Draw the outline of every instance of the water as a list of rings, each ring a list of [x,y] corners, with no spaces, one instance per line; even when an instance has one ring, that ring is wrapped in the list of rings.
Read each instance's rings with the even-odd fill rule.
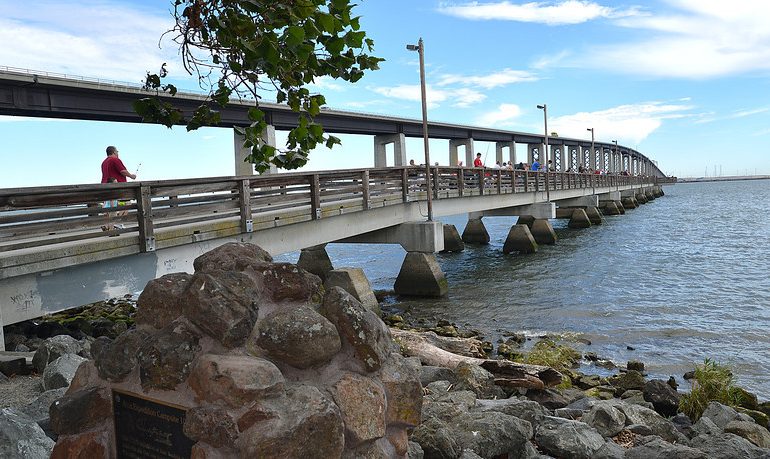
[[[767,272],[770,264],[770,180],[730,182],[680,184],[663,188],[667,195],[617,217],[606,217],[603,225],[583,230],[568,230],[565,220],[552,221],[560,241],[531,255],[503,255],[502,245],[514,218],[484,218],[492,242],[486,246],[467,246],[463,253],[437,255],[451,288],[447,297],[440,299],[397,300],[389,307],[409,311],[413,316],[445,319],[483,331],[487,339],[496,340],[502,331],[567,332],[590,340],[592,345],[582,347],[621,364],[632,358],[643,361],[652,377],[680,376],[708,357],[732,367],[740,384],[767,400],[770,396],[770,283]],[[362,266],[375,289],[391,289],[405,253],[399,246],[353,245],[328,245],[328,251],[335,266]],[[442,219],[462,231],[466,220],[463,215]]]

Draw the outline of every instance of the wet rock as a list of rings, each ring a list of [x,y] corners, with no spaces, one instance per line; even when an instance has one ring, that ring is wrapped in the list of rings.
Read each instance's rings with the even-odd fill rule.
[[[590,389],[597,386],[601,385],[601,380],[600,376],[596,375],[590,375],[578,374],[577,378],[573,379],[573,384],[577,387],[584,390]]]
[[[272,403],[272,411],[276,413],[276,417],[255,423],[239,435],[236,444],[240,457],[340,457],[344,448],[344,426],[340,412],[336,405],[316,388],[308,385],[298,385],[287,388],[285,396],[265,403]]]
[[[599,402],[592,407],[590,411],[583,416],[582,421],[592,427],[604,437],[612,437],[618,434],[625,426],[626,417],[623,413],[611,404]]]
[[[682,459],[709,459],[702,451],[682,445],[671,444],[656,436],[649,436],[647,437],[642,437],[634,446],[626,452],[625,457],[627,459],[671,458]]]
[[[664,380],[650,380],[645,385],[643,391],[644,400],[653,404],[655,411],[666,417],[670,417],[676,415],[678,411],[680,397],[676,390],[671,387]]]
[[[475,393],[478,399],[489,399],[499,397],[505,397],[505,393],[500,387],[495,385],[493,374],[477,365],[465,362],[461,362],[453,371],[456,381],[456,390],[469,390]]]
[[[37,423],[49,437],[55,440],[57,435],[51,430],[49,411],[52,404],[57,400],[64,396],[68,388],[59,388],[46,391],[41,394],[34,400],[20,409],[18,411]]]
[[[179,384],[185,381],[190,372],[193,361],[200,350],[198,335],[190,329],[190,325],[185,320],[177,320],[149,338],[139,350],[138,357],[141,384],[144,390],[172,390]]]
[[[743,438],[730,433],[723,433],[719,435],[709,436],[699,436],[691,440],[690,446],[704,452],[709,459],[741,459],[745,458],[750,459],[767,457],[768,451],[760,448]]]
[[[132,329],[112,341],[104,337],[97,339],[92,345],[92,352],[96,367],[101,377],[112,382],[120,382],[129,374],[133,371],[137,364],[137,354],[139,349],[150,335],[148,333],[139,329]]]
[[[238,435],[238,428],[235,422],[225,409],[214,406],[199,406],[191,408],[187,411],[183,428],[184,434],[193,440],[204,442],[216,448],[220,448],[228,445],[232,445]]]
[[[257,319],[258,309],[256,298],[259,291],[255,281],[245,274],[239,272],[225,271],[210,271],[203,273],[196,273],[190,280],[188,287],[180,298],[185,317],[190,320],[193,324],[226,347],[231,348],[243,345],[250,334]]]
[[[66,354],[81,354],[84,350],[84,344],[68,335],[59,335],[47,339],[43,341],[36,351],[32,361],[33,366],[38,373],[42,373],[47,365],[51,362]]]
[[[383,388],[372,380],[353,374],[345,374],[333,387],[333,398],[340,410],[345,427],[345,440],[346,447],[355,447],[364,442],[385,436],[385,392]]]
[[[604,445],[605,441],[601,435],[585,423],[550,416],[544,418],[535,431],[535,439],[540,448],[548,454],[558,457],[567,457],[577,459],[592,459]]]
[[[96,387],[67,394],[52,404],[49,411],[52,430],[59,435],[65,435],[81,433],[102,425],[113,416],[111,396],[107,389]]]
[[[419,374],[419,361],[404,358],[398,354],[392,353],[385,362],[379,373],[380,378],[386,393],[387,404],[386,415],[386,425],[391,426],[415,427],[420,423],[423,400]]]
[[[75,354],[65,354],[47,365],[43,373],[43,386],[44,390],[49,390],[68,387],[75,375],[78,368],[82,363],[88,360]]]
[[[340,335],[353,349],[356,356],[364,365],[367,371],[376,371],[380,369],[384,360],[395,348],[390,332],[387,327],[377,315],[367,309],[346,291],[339,287],[332,287],[325,296],[321,311],[324,316],[333,323]]]
[[[212,403],[222,402],[233,408],[238,408],[255,399],[274,397],[283,392],[285,380],[278,368],[272,363],[266,360],[254,357],[246,356],[220,355],[207,354],[199,357],[190,375],[188,382],[190,386],[199,398]]]
[[[630,370],[636,371],[640,373],[644,373],[645,369],[645,366],[643,362],[636,360],[631,360],[627,362],[627,370],[632,371]]]
[[[271,357],[283,361],[296,368],[305,369],[328,362],[341,348],[340,336],[334,325],[326,318],[308,306],[300,306],[291,308],[277,310],[262,320],[255,332],[257,345],[268,352]]]
[[[639,372],[634,370],[630,370],[624,373],[609,378],[609,383],[616,388],[616,394],[619,395],[628,390],[643,390],[645,383],[644,376]]]
[[[731,395],[734,399],[738,401],[738,405],[743,408],[751,410],[757,410],[759,405],[757,395],[746,390],[740,387],[733,387],[731,390]]]
[[[149,281],[140,295],[137,302],[137,311],[135,317],[136,324],[140,326],[145,325],[160,329],[168,325],[182,314],[182,305],[180,301],[181,295],[189,285],[192,275],[185,273],[171,273]]]
[[[729,421],[724,427],[725,432],[734,434],[746,439],[755,445],[762,448],[770,448],[770,433],[767,429],[752,422],[742,421]]]
[[[270,254],[255,244],[233,242],[222,245],[212,250],[205,253],[194,260],[193,266],[196,272],[203,272],[215,270],[242,271],[251,265],[272,261]]]
[[[54,443],[34,421],[12,409],[5,408],[0,411],[0,457],[10,459],[49,459]]]

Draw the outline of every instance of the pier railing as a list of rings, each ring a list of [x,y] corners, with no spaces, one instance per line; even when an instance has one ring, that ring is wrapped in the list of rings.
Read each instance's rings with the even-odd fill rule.
[[[253,232],[260,229],[426,199],[423,167],[393,167],[389,168],[344,170],[312,173],[287,173],[263,176],[224,177],[123,183],[0,189],[0,269],[4,256],[30,253],[45,247],[126,234],[135,237],[133,251],[148,252],[164,246],[180,245],[181,241],[155,244],[158,231],[187,230],[203,223],[222,222],[233,234]],[[447,167],[431,167],[433,199],[440,199],[585,188],[623,186],[670,182],[665,178],[566,173],[549,173],[515,170]]]

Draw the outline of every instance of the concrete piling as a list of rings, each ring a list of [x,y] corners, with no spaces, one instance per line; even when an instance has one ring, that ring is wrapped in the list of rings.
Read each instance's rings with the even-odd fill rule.
[[[446,295],[448,288],[447,280],[434,254],[430,253],[412,252],[407,252],[394,286],[395,293],[401,295],[429,297],[440,297]]]
[[[469,219],[463,232],[462,239],[465,243],[472,244],[488,244],[490,240],[490,237],[483,223],[481,217],[477,219]]]
[[[301,250],[297,266],[307,271],[320,277],[322,281],[326,280],[327,273],[333,270],[334,268],[326,250],[325,251],[326,244],[319,245],[307,248]]]
[[[572,215],[568,224],[568,228],[578,229],[587,228],[591,226],[591,222],[585,210],[581,208],[577,208],[573,210]]]
[[[614,202],[618,210],[621,215],[625,214],[625,208],[621,200],[614,201]]]
[[[530,228],[530,231],[535,240],[539,244],[549,244],[547,245],[555,244],[558,238],[550,223],[547,219],[535,219],[535,220]]]
[[[327,273],[326,280],[323,287],[328,290],[335,286],[340,287],[349,293],[359,301],[364,307],[380,316],[381,314],[378,302],[374,294],[368,279],[361,268],[338,268]]]
[[[586,207],[585,212],[592,225],[602,225],[602,219],[601,215],[596,207]]]
[[[443,224],[444,245],[444,249],[440,252],[459,252],[464,250],[464,243],[457,230],[455,226],[450,224]]]
[[[503,248],[503,253],[507,254],[513,252],[517,252],[526,254],[531,253],[535,253],[538,249],[538,245],[528,226],[524,224],[517,224],[512,226],[506,239]]]

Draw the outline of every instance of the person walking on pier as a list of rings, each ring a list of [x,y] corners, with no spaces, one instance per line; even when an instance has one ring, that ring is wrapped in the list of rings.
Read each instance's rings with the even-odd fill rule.
[[[136,179],[136,175],[129,172],[123,163],[119,158],[119,152],[115,146],[109,146],[106,148],[107,158],[102,162],[101,166],[102,174],[101,183],[108,183],[112,177],[118,182],[126,182],[128,177],[135,180]]]
[[[540,165],[539,160],[535,159],[532,164],[531,166],[531,170],[534,171],[539,171],[540,167]]]
[[[474,167],[484,167],[484,165],[481,158],[482,154],[480,152],[476,154],[476,157],[473,164],[474,164]]]

